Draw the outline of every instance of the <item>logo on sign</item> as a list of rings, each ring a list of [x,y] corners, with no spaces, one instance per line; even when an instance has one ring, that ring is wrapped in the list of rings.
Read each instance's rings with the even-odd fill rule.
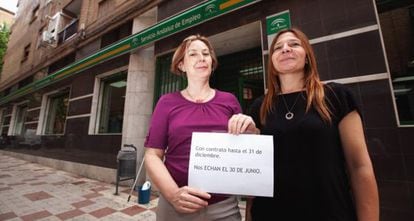
[[[139,39],[136,37],[132,39],[131,44],[132,47],[135,48],[139,46]]]
[[[207,5],[205,8],[205,12],[207,16],[208,15],[215,13],[217,10],[217,9],[215,4],[209,4],[211,5]]]
[[[287,27],[286,20],[283,18],[277,18],[279,19],[275,19],[271,24],[272,28],[276,28],[279,29]]]

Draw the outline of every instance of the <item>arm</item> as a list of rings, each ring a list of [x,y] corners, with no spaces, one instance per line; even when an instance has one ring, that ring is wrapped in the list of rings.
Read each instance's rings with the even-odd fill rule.
[[[145,159],[145,164],[148,174],[155,186],[157,186],[165,198],[173,205],[177,212],[186,213],[192,213],[197,211],[207,206],[208,205],[207,201],[206,201],[201,198],[208,199],[211,197],[208,193],[189,187],[185,186],[180,188],[176,183],[170,174],[162,160],[164,156],[164,150],[155,148],[146,148]]]
[[[339,125],[339,130],[347,167],[349,174],[353,193],[355,201],[358,220],[363,221],[379,221],[379,203],[377,186],[373,169],[365,141],[362,123],[360,116],[356,111],[352,111],[342,119]]]
[[[246,206],[245,217],[245,221],[250,221],[252,220],[251,215],[251,211],[253,200],[253,198],[252,197],[248,197],[246,201]]]

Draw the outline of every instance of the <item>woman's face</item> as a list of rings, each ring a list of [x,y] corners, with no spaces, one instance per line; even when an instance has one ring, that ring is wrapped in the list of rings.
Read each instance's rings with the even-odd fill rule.
[[[282,74],[291,73],[304,72],[305,61],[306,59],[306,52],[302,46],[302,42],[291,32],[287,32],[280,35],[274,47],[274,51],[272,55],[272,62],[274,67],[278,72]]]
[[[188,78],[207,78],[207,80],[210,75],[212,70],[212,58],[209,49],[205,43],[199,40],[195,40],[190,43],[186,49],[183,61],[179,65],[180,70],[186,73]]]

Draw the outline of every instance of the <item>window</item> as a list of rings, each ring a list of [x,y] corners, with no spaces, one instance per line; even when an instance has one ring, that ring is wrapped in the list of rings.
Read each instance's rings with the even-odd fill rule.
[[[127,74],[125,70],[121,72],[102,79],[100,85],[100,94],[98,119],[98,133],[122,133],[123,119],[125,98],[127,78]]]
[[[69,101],[69,88],[49,96],[48,97],[46,111],[47,109],[44,130],[44,134],[64,134],[67,112]]]
[[[79,19],[81,11],[82,1],[83,0],[71,0],[62,10],[62,25],[63,29],[57,31],[59,31],[59,32],[57,36],[58,42],[58,44],[61,44],[70,39],[78,33],[79,26]],[[82,33],[82,30],[80,30],[79,29],[80,33]]]
[[[78,29],[78,25],[79,21],[78,19],[74,19],[62,30],[58,33],[58,44],[62,44],[64,42],[69,39],[77,33]]]
[[[24,49],[23,56],[21,62],[22,63],[26,61],[28,59],[30,51],[30,44],[29,44],[25,46]]]
[[[414,7],[410,1],[398,1],[376,1],[378,13],[380,21],[382,34],[386,50],[389,69],[391,77],[395,101],[397,107],[399,122],[400,125],[414,125],[414,34],[414,26],[412,25],[414,22]]]
[[[48,75],[51,74],[52,74],[66,66],[76,61],[76,53],[70,53],[70,54],[58,60],[49,66],[47,72],[48,70]]]
[[[1,123],[0,132],[1,136],[7,136],[10,124],[11,118],[11,111],[7,109],[3,109],[1,113]]]
[[[27,104],[23,104],[25,105],[21,105],[17,106],[16,113],[16,117],[14,123],[13,135],[23,135],[25,131],[25,122],[27,114],[27,110],[28,110]]]
[[[129,21],[116,28],[108,33],[104,34],[101,39],[101,48],[103,48],[120,40],[132,34],[132,21]]]
[[[3,137],[8,135],[8,133],[10,125],[12,113],[12,110],[11,106],[10,107],[4,108],[2,112],[1,121],[1,126],[0,131],[1,129],[1,136]]]
[[[19,89],[24,87],[28,85],[33,82],[33,75],[28,77],[27,77],[24,79],[18,82],[18,84],[17,84]]]
[[[32,11],[32,15],[31,19],[29,23],[30,24],[34,22],[38,16],[39,12],[39,3]]]

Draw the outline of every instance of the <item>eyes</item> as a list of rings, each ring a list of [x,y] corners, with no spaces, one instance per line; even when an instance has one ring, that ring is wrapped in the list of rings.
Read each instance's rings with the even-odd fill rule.
[[[277,43],[274,48],[274,51],[277,52],[282,50],[285,44],[287,44],[288,47],[293,48],[297,48],[302,47],[301,43],[298,41],[287,41],[289,42],[281,43]]]
[[[200,52],[191,51],[187,54],[191,57],[194,57],[199,55],[200,53]],[[210,56],[210,52],[208,51],[205,51],[201,52],[201,53],[204,57],[209,56]]]

